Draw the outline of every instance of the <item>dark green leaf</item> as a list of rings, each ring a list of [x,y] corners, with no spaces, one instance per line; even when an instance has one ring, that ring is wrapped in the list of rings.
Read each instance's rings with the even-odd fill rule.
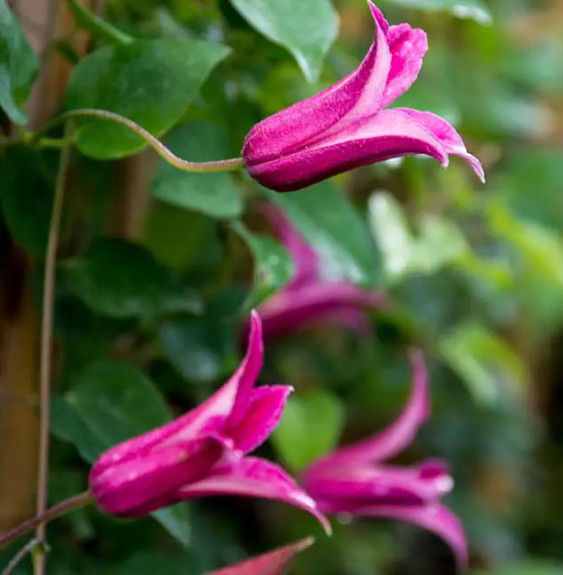
[[[179,170],[162,160],[151,188],[152,194],[160,200],[188,209],[198,211],[215,218],[233,218],[241,214],[243,206],[238,190],[229,174],[225,173],[187,173]],[[173,131],[166,139],[165,144],[178,156],[194,161],[205,161],[223,159],[229,157],[229,148],[227,136],[223,129],[212,123],[200,121],[185,124]]]
[[[29,45],[20,28],[19,24],[4,0],[0,0],[0,106],[14,123],[21,125],[27,123],[27,118],[18,107],[28,98],[33,81],[36,76],[39,67],[37,57]]]
[[[165,268],[158,263],[146,248],[120,239],[104,239],[96,240],[84,257],[67,263],[65,269],[70,288],[83,302],[97,312],[114,318],[125,318],[129,317],[150,318],[159,315],[177,312],[186,312],[197,313],[201,311],[201,301],[195,293],[175,278],[171,277]]]
[[[134,367],[124,364],[106,362],[90,365],[73,388],[62,397],[55,398],[53,405],[52,430],[59,437],[74,444],[82,456],[91,463],[104,451],[113,445],[167,423],[170,419],[169,412],[162,397],[151,381]],[[188,540],[188,528],[187,511],[186,506],[180,505],[154,512],[156,517],[174,537],[186,544]]]
[[[212,321],[208,317],[205,321],[193,319],[183,318],[182,319],[166,321],[159,326],[159,338],[165,355],[172,365],[186,380],[197,383],[213,381],[218,378],[225,368],[226,360],[234,351],[230,349],[230,345],[233,340],[232,331],[229,325],[223,322]]]
[[[131,119],[157,137],[172,127],[183,115],[187,107],[214,66],[228,55],[229,49],[223,45],[182,38],[166,38],[153,40],[142,40],[123,45],[107,46],[94,52],[81,61],[72,74],[68,87],[67,104],[69,108],[96,108],[109,110]],[[144,142],[125,127],[98,119],[80,120],[77,145],[84,154],[101,159],[116,158],[133,153],[143,148]]]
[[[261,0],[229,0],[252,26],[269,39],[287,48],[295,58],[307,79],[312,82],[318,78],[322,67],[323,59],[335,38],[338,30],[338,17],[329,0],[285,0],[281,2],[269,2]]]
[[[341,191],[331,182],[325,182],[293,194],[280,194],[266,190],[265,193],[280,206],[306,240],[310,243],[320,256],[327,276],[334,279],[345,279],[370,287],[380,279],[381,272],[379,263],[380,257],[377,249],[365,223]]]
[[[33,254],[41,255],[45,252],[54,194],[53,185],[45,173],[44,157],[36,151],[24,148],[7,148],[4,156],[0,161],[0,198],[2,213],[6,224],[17,243],[27,251]]]

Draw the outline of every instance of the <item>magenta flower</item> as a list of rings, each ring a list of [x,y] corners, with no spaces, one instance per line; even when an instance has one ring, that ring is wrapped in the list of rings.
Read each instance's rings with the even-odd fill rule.
[[[370,327],[363,310],[368,307],[379,308],[384,304],[385,298],[383,294],[375,291],[367,291],[349,282],[330,282],[321,278],[319,259],[315,251],[302,237],[284,214],[279,209],[269,204],[264,211],[280,241],[291,255],[295,265],[295,272],[289,284],[264,302],[260,307],[260,313],[264,323],[264,330],[266,339],[291,334],[306,326],[316,323],[327,322],[346,326],[361,334],[369,333]]]
[[[326,518],[317,511],[315,502],[279,467],[265,460],[245,455],[265,441],[280,420],[287,397],[292,390],[291,386],[281,385],[254,387],[263,363],[262,327],[258,313],[252,312],[248,349],[242,363],[230,379],[203,404],[179,418],[161,427],[117,445],[105,452],[93,465],[89,479],[91,493],[100,508],[111,514],[124,517],[136,517],[182,500],[215,495],[240,495],[284,501],[308,511],[318,519],[326,530],[330,529]]]
[[[479,161],[468,153],[460,136],[447,121],[431,113],[404,108],[383,109],[410,88],[418,76],[427,47],[427,40],[425,32],[405,24],[390,27],[381,12],[373,3],[369,2],[376,28],[374,41],[360,67],[332,86],[318,94],[266,118],[252,128],[245,140],[242,153],[249,174],[264,186],[277,191],[292,191],[306,187],[329,177],[357,167],[405,155],[426,154],[434,157],[447,167],[450,154],[459,155],[468,161],[480,179],[484,181],[484,173]]]
[[[306,538],[295,543],[279,548],[275,550],[229,567],[208,573],[207,575],[282,575],[289,566],[296,554],[313,544],[313,538]]]
[[[440,499],[452,489],[453,482],[444,463],[430,460],[413,467],[401,467],[383,462],[398,454],[413,441],[419,427],[429,416],[429,403],[427,377],[423,356],[420,352],[412,352],[411,357],[414,373],[413,390],[409,401],[400,416],[386,429],[378,434],[339,450],[314,463],[305,471],[303,484],[316,501],[320,511],[327,514],[343,514],[361,517],[378,517],[395,519],[412,523],[434,532],[445,540],[455,553],[460,566],[466,567],[468,554],[466,537],[462,525],[453,513],[440,503]]]

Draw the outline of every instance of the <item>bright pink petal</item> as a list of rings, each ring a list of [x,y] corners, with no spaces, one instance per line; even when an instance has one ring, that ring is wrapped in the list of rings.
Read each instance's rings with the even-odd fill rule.
[[[271,204],[263,207],[264,213],[274,228],[275,234],[290,254],[295,264],[295,272],[289,284],[286,285],[283,290],[285,292],[297,289],[307,284],[317,281],[319,276],[319,259],[317,254],[313,248],[307,243],[281,209]]]
[[[296,554],[302,551],[313,544],[314,539],[310,538],[305,538],[293,544],[282,547],[270,552],[256,557],[229,567],[208,573],[207,575],[282,575],[289,566]]]
[[[384,465],[355,465],[347,466],[335,464],[310,467],[304,475],[304,486],[314,499],[321,500],[330,500],[343,511],[355,501],[364,504],[400,504],[409,505],[427,503],[435,503],[452,489],[453,483],[446,465],[441,462],[430,461],[413,468]]]
[[[263,120],[252,128],[245,140],[242,152],[249,173],[253,175],[253,167],[307,147],[311,141],[334,130],[337,123],[345,117],[347,121],[377,112],[380,107],[391,63],[391,57],[386,37],[387,24],[380,11],[370,2],[370,8],[376,24],[375,40],[360,66],[353,72],[337,83],[316,95],[293,105]]]
[[[375,461],[381,461],[395,456],[408,446],[414,439],[419,428],[427,419],[430,411],[427,372],[422,352],[414,349],[410,354],[410,359],[413,371],[413,384],[410,399],[400,415],[389,427],[369,438],[357,442],[350,446],[342,448],[318,462],[318,465],[352,466],[364,464]]]
[[[315,501],[288,475],[279,467],[263,459],[251,457],[246,457],[237,464],[217,467],[209,476],[198,482],[187,485],[179,489],[177,493],[179,499],[188,499],[207,496],[220,495],[237,495],[275,500],[287,503],[308,511],[319,521],[327,533],[330,533],[330,525],[326,517],[317,511]]]
[[[466,569],[468,562],[468,546],[466,534],[460,520],[448,509],[441,505],[428,505],[410,506],[390,505],[386,506],[380,505],[357,507],[349,512],[353,515],[360,517],[378,517],[398,520],[414,524],[434,533],[443,539],[452,549],[461,568]],[[331,511],[326,510],[320,505],[320,509],[328,513]]]
[[[382,103],[383,108],[388,105],[409,89],[417,78],[421,69],[424,56],[428,48],[427,36],[423,30],[411,28],[410,24],[402,24],[390,27],[387,36],[392,58],[390,71]]]
[[[260,310],[264,323],[265,338],[277,337],[298,331],[303,327],[308,325],[337,317],[340,312],[348,313],[355,310],[362,310],[366,308],[382,308],[385,302],[385,296],[379,292],[365,290],[348,282],[328,283],[322,283],[320,281],[289,292],[283,290],[269,299],[260,306]]]
[[[264,442],[279,422],[283,413],[287,398],[294,388],[290,386],[278,385],[276,386],[262,386],[253,390],[245,416],[237,425],[227,431],[228,436],[233,440],[234,448],[246,453],[255,449]]]
[[[130,458],[126,461],[113,466],[99,466],[95,463],[91,470],[89,478],[89,489],[98,506],[105,511],[114,515],[133,517],[137,515],[136,510],[142,508],[143,514],[161,506],[162,498],[168,500],[168,495],[186,483],[198,480],[207,475],[212,467],[222,456],[224,447],[221,442],[211,438],[182,441],[170,446],[153,450],[149,456]],[[151,501],[159,501],[158,505],[152,506]]]
[[[484,172],[478,159],[468,153],[459,135],[448,122],[431,113],[399,108],[382,110],[370,116],[365,116],[350,123],[346,122],[339,123],[338,129],[326,133],[303,149],[254,166],[251,175],[263,185],[278,191],[292,191],[314,184],[334,175],[362,166],[392,158],[416,154],[430,155],[440,161],[445,168],[448,164],[450,154],[459,155],[469,163],[480,179],[484,181]]]

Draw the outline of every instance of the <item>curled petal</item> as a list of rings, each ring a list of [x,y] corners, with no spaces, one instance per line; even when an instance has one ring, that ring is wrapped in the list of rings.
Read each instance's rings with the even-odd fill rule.
[[[126,517],[132,517],[149,512],[161,506],[163,498],[170,503],[168,495],[187,482],[196,481],[207,475],[212,466],[219,461],[223,453],[224,445],[214,437],[179,442],[174,445],[154,450],[149,456],[133,458],[114,466],[99,466],[95,463],[90,472],[89,485],[92,496],[100,508],[111,514]],[[152,502],[158,502],[154,506]]]
[[[295,555],[313,544],[314,538],[307,538],[294,543],[229,567],[208,573],[207,575],[282,575],[289,566]]]
[[[370,2],[370,8],[376,22],[375,40],[360,66],[353,72],[332,86],[312,97],[297,103],[265,119],[254,126],[246,137],[242,152],[249,173],[254,177],[254,167],[284,155],[290,154],[309,145],[312,140],[330,132],[342,118],[352,119],[365,115],[367,110],[372,114],[379,110],[391,62],[391,57],[386,37],[387,24],[380,11]]]
[[[427,370],[421,350],[411,350],[410,359],[413,371],[413,381],[411,394],[408,402],[400,415],[389,427],[371,437],[340,449],[334,453],[321,460],[317,465],[343,465],[350,466],[384,460],[398,454],[412,442],[420,426],[425,422],[429,415],[429,401]]]
[[[275,500],[287,503],[308,511],[319,521],[327,533],[331,531],[329,522],[317,509],[315,501],[284,471],[279,467],[263,459],[252,457],[246,457],[236,464],[217,467],[212,473],[202,480],[183,487],[178,490],[178,498],[183,499],[217,495],[236,495]]]
[[[353,122],[340,125],[338,130],[325,135],[306,148],[255,166],[250,174],[264,186],[280,191],[292,191],[314,184],[334,175],[362,166],[396,157],[417,154],[429,155],[440,161],[445,168],[449,163],[449,154],[459,155],[467,160],[480,179],[484,181],[484,173],[480,163],[475,157],[468,153],[459,135],[448,122],[431,113],[399,108],[382,110]]]
[[[389,27],[387,38],[392,56],[391,66],[381,106],[387,106],[409,89],[417,78],[421,69],[424,56],[428,48],[427,36],[423,30],[411,28],[407,23]]]
[[[304,485],[309,493],[316,499],[331,500],[333,508],[340,512],[345,512],[359,503],[415,505],[436,502],[453,488],[453,481],[448,472],[447,466],[441,462],[432,461],[412,468],[383,465],[330,466],[324,465],[310,467],[306,472]]]
[[[262,386],[253,390],[245,416],[237,425],[227,431],[229,437],[233,440],[234,448],[244,453],[252,451],[263,443],[277,425],[283,413],[287,398],[294,388],[290,386],[278,385],[276,386]]]
[[[355,516],[388,518],[411,523],[421,527],[434,533],[444,540],[450,547],[454,553],[460,568],[465,569],[468,563],[468,546],[466,534],[460,521],[449,509],[441,505],[422,505],[416,506],[386,505],[376,505],[372,506],[359,507],[352,512]]]
[[[347,282],[331,283],[321,283],[320,281],[290,292],[282,291],[265,302],[260,309],[264,322],[265,338],[278,336],[297,331],[302,327],[313,322],[337,318],[340,312],[348,313],[367,307],[378,308],[384,307],[385,297],[381,292],[367,291]],[[365,324],[359,323],[357,327],[362,328]],[[351,319],[348,314],[346,320]]]

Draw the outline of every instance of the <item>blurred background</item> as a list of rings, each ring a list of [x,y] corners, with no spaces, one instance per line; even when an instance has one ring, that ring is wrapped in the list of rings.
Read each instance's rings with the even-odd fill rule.
[[[424,348],[431,373],[433,415],[400,461],[409,464],[434,456],[450,462],[456,487],[447,501],[463,521],[470,541],[472,570],[478,575],[558,575],[563,573],[563,51],[563,0],[381,0],[378,4],[392,24],[408,22],[427,31],[430,45],[419,80],[396,104],[437,113],[453,123],[485,168],[488,183],[480,185],[464,161],[454,157],[445,171],[432,159],[414,157],[361,168],[301,193],[284,196],[281,203],[320,254],[324,272],[385,291],[395,304],[390,311],[365,311],[371,329],[361,335],[343,326],[322,324],[267,342],[262,382],[285,382],[297,388],[284,421],[261,452],[297,474],[311,460],[343,442],[373,433],[393,420],[405,402],[411,381],[405,352],[412,343]],[[241,175],[196,176],[176,173],[147,150],[123,160],[100,161],[75,153],[61,241],[56,313],[56,368],[50,498],[53,503],[85,488],[89,463],[103,447],[159,422],[164,410],[178,415],[209,395],[238,365],[244,311],[283,284],[284,272],[270,260],[279,248],[263,239],[270,232],[259,207],[272,196]],[[314,533],[318,542],[299,558],[292,573],[335,575],[454,575],[455,567],[449,549],[436,537],[412,526],[381,520],[334,522],[335,535],[329,541],[303,512],[274,503],[220,498],[180,505],[155,520],[116,521],[91,509],[78,511],[50,526],[49,574],[86,573],[126,575],[200,573]],[[372,41],[373,25],[364,0],[334,0],[340,19],[339,35],[316,72],[300,69],[289,50],[263,36],[228,0],[112,0],[84,3],[121,30],[137,37],[186,37],[229,45],[233,52],[215,68],[166,142],[183,157],[199,160],[237,156],[246,133],[259,120],[330,85],[356,67]],[[3,530],[33,514],[37,436],[34,351],[46,227],[56,154],[16,148],[2,153],[0,376],[0,526]],[[63,2],[10,1],[34,50],[43,55],[41,73],[26,109],[35,129],[64,104],[69,74],[79,59],[106,41],[75,21]],[[15,545],[0,556],[3,566],[17,549]],[[313,209],[323,225],[305,221]],[[30,566],[24,562],[16,573],[29,573]],[[131,396],[120,382],[136,387]]]

